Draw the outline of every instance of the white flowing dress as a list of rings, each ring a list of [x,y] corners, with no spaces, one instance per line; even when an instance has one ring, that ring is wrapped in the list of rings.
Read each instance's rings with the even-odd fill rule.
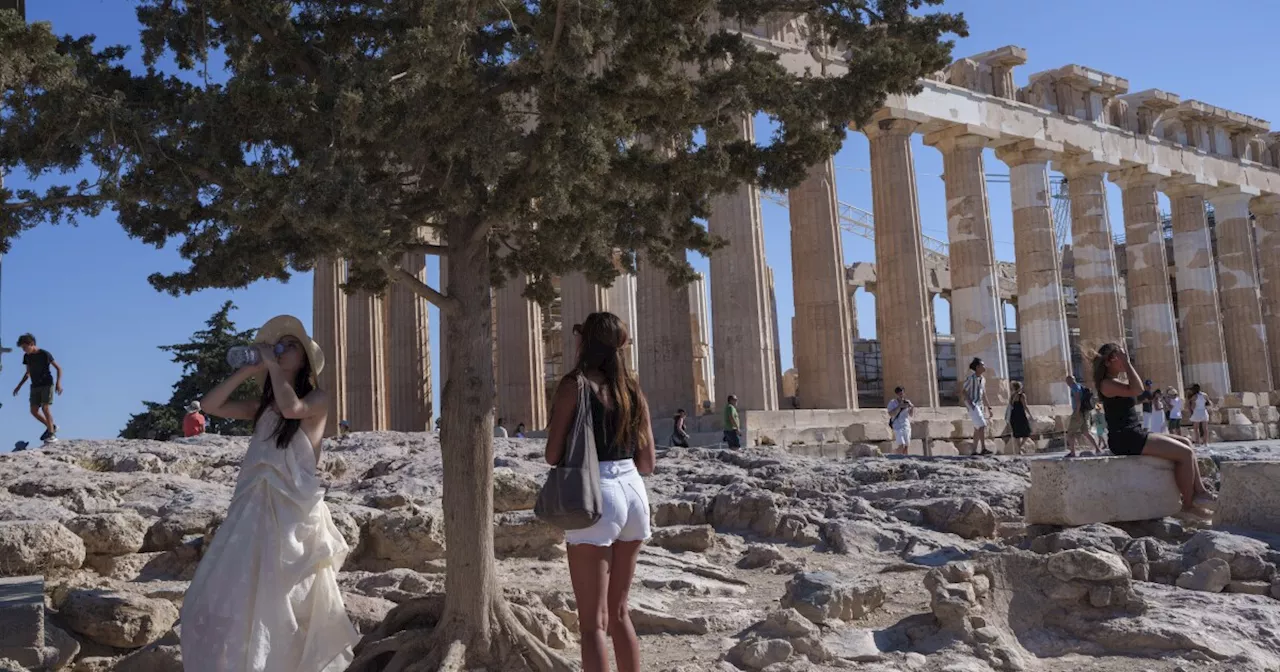
[[[280,416],[270,408],[260,418],[243,461],[227,516],[217,531],[192,580],[181,611],[181,645],[185,672],[339,672],[349,665],[358,635],[347,615],[336,577],[349,551],[323,500],[324,488],[316,473],[316,454],[307,436],[299,430],[286,449],[278,449],[272,433]]]

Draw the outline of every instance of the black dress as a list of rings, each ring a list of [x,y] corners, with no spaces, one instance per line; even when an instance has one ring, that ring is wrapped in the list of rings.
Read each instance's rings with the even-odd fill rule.
[[[1114,455],[1141,455],[1149,434],[1143,427],[1142,418],[1137,399],[1133,397],[1108,397],[1099,390],[1098,395],[1103,406],[1108,429],[1108,446]]]
[[[1032,430],[1025,402],[1025,395],[1018,395],[1020,396],[1010,402],[1010,418],[1009,422],[1012,435],[1015,438],[1028,438],[1032,435]]]

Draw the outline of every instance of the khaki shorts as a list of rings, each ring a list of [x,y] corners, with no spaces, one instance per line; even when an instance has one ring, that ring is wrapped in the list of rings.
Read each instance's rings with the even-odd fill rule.
[[[30,405],[34,407],[49,405],[53,404],[54,392],[54,386],[31,386],[29,395]]]
[[[1068,424],[1067,434],[1086,434],[1093,430],[1092,416],[1093,411],[1088,411],[1084,414],[1076,413],[1071,415]]]

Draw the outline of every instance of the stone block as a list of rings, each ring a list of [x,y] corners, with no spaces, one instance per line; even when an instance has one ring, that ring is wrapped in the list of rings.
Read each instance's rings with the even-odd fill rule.
[[[913,438],[908,445],[908,455],[921,456],[925,455],[924,445],[923,440],[919,439]]]
[[[948,439],[953,438],[954,422],[946,420],[935,420],[931,419],[925,420],[916,419],[911,423],[913,436],[932,439]]]
[[[852,424],[845,428],[843,435],[845,439],[851,443],[874,443],[892,440],[892,432],[888,424],[887,415],[883,422],[864,422]]]
[[[1227,424],[1223,425],[1210,425],[1209,430],[1209,438],[1211,442],[1257,441],[1267,438],[1267,433],[1265,427],[1259,424]]]
[[[1253,424],[1254,420],[1250,416],[1250,411],[1256,410],[1251,407],[1246,408],[1232,408],[1223,410],[1223,424],[1236,425],[1244,425]]]
[[[1180,496],[1175,482],[1172,462],[1145,456],[1080,458],[1069,460],[1034,460],[1030,462],[1031,486],[1025,491],[1025,517],[1028,524],[1076,525],[1157,519],[1178,513],[1181,508]]]
[[[1219,409],[1215,408],[1209,410],[1209,424],[1214,425],[1223,423],[1223,412]]]
[[[1261,407],[1273,406],[1272,398],[1274,398],[1270,392],[1257,393],[1258,405]]]
[[[7,658],[24,665],[33,667],[44,664],[45,628],[44,615],[45,607],[43,578],[39,576],[0,577],[0,658]]]
[[[933,456],[958,456],[959,452],[955,444],[950,441],[935,440],[930,442],[930,454]]]
[[[1221,463],[1221,479],[1220,496],[1214,516],[1215,528],[1233,528],[1274,533],[1280,533],[1280,461],[1230,461]]]
[[[1228,409],[1233,408],[1256,407],[1260,404],[1257,394],[1252,392],[1234,392],[1226,394],[1223,400],[1221,406]]]
[[[974,431],[974,427],[972,421],[967,419],[957,420],[953,422],[952,439],[972,438]]]

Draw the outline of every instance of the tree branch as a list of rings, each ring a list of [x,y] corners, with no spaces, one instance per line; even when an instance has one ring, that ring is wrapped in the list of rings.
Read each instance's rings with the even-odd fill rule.
[[[15,211],[29,208],[62,205],[84,206],[97,204],[106,200],[103,196],[93,194],[75,194],[60,197],[40,198],[34,200],[0,203],[0,210],[7,211]]]
[[[405,246],[405,251],[417,254],[425,254],[437,256],[444,256],[447,252],[448,248],[444,245],[433,244],[429,243],[413,243]]]
[[[556,22],[553,31],[552,39],[544,58],[543,68],[544,72],[549,71],[553,63],[556,50],[562,34],[564,23],[564,10],[568,0],[557,0],[556,15]]]
[[[438,308],[444,313],[450,315],[456,314],[461,308],[460,303],[454,298],[445,295],[424,283],[414,275],[385,259],[380,259],[379,264],[392,280],[403,284],[416,294]]]

